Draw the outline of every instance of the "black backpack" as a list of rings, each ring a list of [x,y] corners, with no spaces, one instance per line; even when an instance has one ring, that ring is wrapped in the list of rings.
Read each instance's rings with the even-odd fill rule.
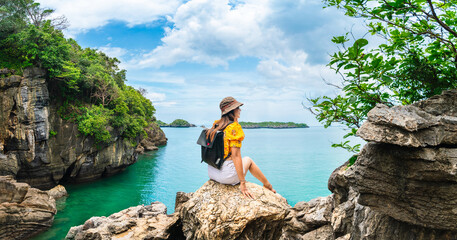
[[[230,156],[230,152],[226,158],[224,158],[224,134],[223,130],[221,131],[217,131],[212,141],[206,138],[206,134],[209,129],[203,129],[197,141],[197,144],[201,145],[201,153],[202,161],[200,162],[205,162],[211,166],[216,167],[214,168],[220,169],[225,160]],[[231,124],[231,121],[227,126]]]

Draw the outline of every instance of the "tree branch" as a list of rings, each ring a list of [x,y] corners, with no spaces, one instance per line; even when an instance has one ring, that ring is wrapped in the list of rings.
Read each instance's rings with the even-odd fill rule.
[[[453,31],[450,27],[441,21],[436,14],[436,13],[434,9],[433,4],[431,0],[427,0],[427,1],[432,12],[433,18],[434,19],[445,29],[450,33],[456,37],[457,37],[457,32]]]

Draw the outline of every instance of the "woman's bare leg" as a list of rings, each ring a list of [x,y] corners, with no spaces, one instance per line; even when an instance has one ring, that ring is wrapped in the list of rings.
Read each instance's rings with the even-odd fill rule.
[[[247,170],[249,170],[253,176],[263,183],[264,187],[276,193],[276,191],[274,190],[269,182],[265,176],[260,169],[250,157],[243,157],[242,160],[244,172],[245,177],[247,173]]]

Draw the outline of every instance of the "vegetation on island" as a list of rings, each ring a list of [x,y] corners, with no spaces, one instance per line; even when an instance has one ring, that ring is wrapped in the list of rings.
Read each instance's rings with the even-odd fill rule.
[[[111,58],[96,49],[82,48],[75,40],[65,38],[61,30],[67,26],[65,17],[49,19],[54,10],[41,8],[39,3],[29,0],[0,0],[0,53],[0,68],[15,70],[16,74],[21,74],[25,68],[34,66],[46,70],[49,90],[55,102],[60,105],[59,113],[62,118],[77,123],[79,131],[85,135],[94,137],[98,143],[111,141],[111,129],[116,129],[120,135],[133,141],[138,136],[146,134],[144,128],[154,120],[155,109],[150,101],[143,96],[145,90],[138,90],[126,85],[126,71],[118,68],[119,60],[115,58]]]
[[[308,125],[304,123],[284,122],[275,122],[267,121],[265,122],[239,122],[240,125],[244,128],[308,128]]]
[[[162,121],[158,120],[155,122],[161,127],[196,127],[196,125],[192,124],[185,120],[181,119],[177,119],[175,120],[169,124],[166,123]]]
[[[364,36],[357,39],[351,32],[341,36],[336,36],[331,40],[339,46],[339,50],[332,55],[328,66],[341,76],[341,85],[329,84],[341,90],[338,96],[325,96],[309,99],[311,106],[307,107],[316,115],[317,120],[327,127],[335,123],[345,124],[350,130],[344,138],[355,135],[356,131],[367,117],[367,113],[378,103],[389,106],[409,104],[439,94],[444,90],[457,88],[457,1],[405,0],[325,0],[326,7],[335,7],[344,11],[347,16],[364,19],[369,34],[378,36],[384,39],[383,43],[371,48],[368,39]],[[360,145],[351,146],[347,140],[332,146],[341,147],[356,153],[360,151]]]

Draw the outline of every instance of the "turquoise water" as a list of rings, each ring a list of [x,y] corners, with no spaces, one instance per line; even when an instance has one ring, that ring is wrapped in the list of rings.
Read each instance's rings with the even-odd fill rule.
[[[158,151],[139,156],[138,162],[128,168],[123,172],[114,176],[89,183],[81,184],[71,184],[65,186],[69,194],[65,201],[58,201],[58,210],[52,228],[32,239],[63,239],[71,226],[81,225],[92,216],[106,216],[132,206],[159,201],[164,203],[168,208],[168,213],[173,213],[176,191],[194,192],[208,180],[206,164],[200,162],[200,149],[196,142],[202,128],[163,128],[168,140],[167,146],[160,147]],[[280,194],[285,197],[291,206],[300,201],[307,201],[320,196],[326,196],[330,194],[327,188],[327,181],[332,171],[346,161],[352,155],[344,150],[330,147],[331,143],[340,140],[345,133],[342,128],[335,127],[326,129],[322,127],[313,127],[305,129],[244,129],[246,136],[241,149],[242,156],[250,156],[257,164]],[[248,176],[246,180],[260,184],[254,177]]]

